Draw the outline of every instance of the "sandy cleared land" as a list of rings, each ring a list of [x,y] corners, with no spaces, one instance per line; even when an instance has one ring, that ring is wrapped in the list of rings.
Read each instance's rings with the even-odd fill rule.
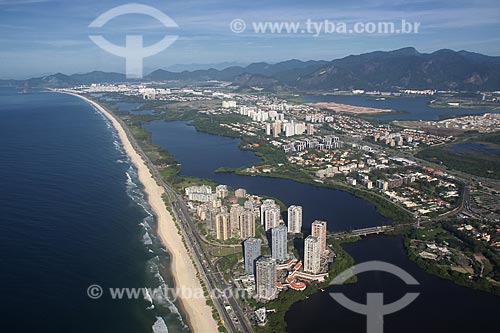
[[[390,109],[382,109],[367,107],[363,107],[344,104],[337,103],[333,102],[319,102],[314,104],[319,108],[323,108],[339,112],[349,113],[356,114],[364,114],[377,113],[381,113],[394,112]]]
[[[191,291],[194,296],[200,295],[202,286],[201,288],[200,280],[196,277],[197,271],[189,255],[171,215],[168,211],[162,198],[164,189],[156,183],[147,166],[141,157],[133,147],[120,123],[105,109],[95,102],[81,95],[71,94],[83,99],[95,107],[110,120],[117,131],[124,148],[127,154],[137,169],[140,182],[143,184],[145,193],[147,194],[148,202],[156,215],[158,227],[158,233],[163,243],[166,247],[171,257],[171,271],[175,281],[175,288],[178,289],[184,288]],[[180,298],[182,307],[187,317],[190,327],[195,333],[200,332],[217,332],[218,330],[216,321],[212,318],[212,309],[207,305],[205,297],[182,297],[182,294]],[[187,291],[183,294],[188,295],[191,293]]]

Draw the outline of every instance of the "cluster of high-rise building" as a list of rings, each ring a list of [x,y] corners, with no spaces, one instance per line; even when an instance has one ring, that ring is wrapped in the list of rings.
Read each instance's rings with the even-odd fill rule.
[[[255,227],[256,214],[252,208],[246,208],[237,204],[233,204],[228,213],[226,207],[221,207],[219,212],[215,214],[215,222],[216,238],[220,240],[226,240],[230,238],[246,239],[255,236]]]
[[[251,118],[254,121],[258,122],[277,121],[284,121],[284,113],[279,113],[275,110],[267,111],[262,110],[256,107],[241,106],[239,110],[240,114]]]
[[[244,256],[245,274],[254,274],[256,286],[256,299],[263,301],[267,301],[276,297],[279,290],[283,289],[283,284],[278,281],[277,271],[279,267],[288,265],[291,259],[295,263],[298,261],[289,256],[287,247],[288,243],[287,237],[288,233],[300,233],[302,224],[302,206],[293,205],[288,208],[288,227],[281,222],[278,226],[270,228],[271,240],[271,257],[260,257],[261,252],[260,247],[262,243],[259,239],[252,238],[248,239],[244,242]],[[297,279],[304,279],[304,281],[311,281],[322,280],[326,274],[321,272],[326,268],[321,264],[326,262],[329,252],[327,249],[327,222],[317,220],[312,223],[312,233],[304,240],[304,258],[303,273],[298,274],[298,267],[302,264],[293,265],[295,271],[288,276],[289,284],[284,284],[292,286],[298,286]],[[266,201],[263,205],[272,207],[272,201]],[[306,287],[302,282],[298,282],[300,285],[299,291]]]
[[[277,110],[283,111],[283,109],[277,108],[275,110],[265,111],[253,106],[241,106],[239,110],[240,114],[250,117],[255,122],[265,123],[265,129],[266,135],[277,137],[281,135],[288,137],[296,135],[301,135],[307,132],[311,136],[314,132],[314,126],[311,124],[307,124],[305,122],[297,121],[293,119],[285,119],[284,113],[277,112]]]
[[[267,301],[275,298],[278,292],[276,284],[277,282],[277,271],[276,267],[278,263],[288,260],[287,237],[287,228],[283,223],[271,229],[271,257],[265,256],[261,256],[261,246],[262,242],[260,239],[250,238],[244,241],[244,264],[245,274],[253,274],[255,278],[256,288],[256,298],[262,301]]]
[[[306,238],[304,244],[304,271],[308,273],[314,274],[318,274],[321,270],[321,258],[328,254],[326,242],[327,228],[327,222],[317,220],[312,223],[311,228],[312,230],[311,235]]]
[[[245,208],[237,204],[233,204],[230,209],[230,224],[231,230],[233,235],[238,235],[239,239],[244,239],[255,236],[255,230],[256,226],[255,224],[256,214],[252,208]]]
[[[305,133],[310,134],[310,135],[314,134],[314,126],[310,124],[306,125],[306,123],[302,122],[296,122],[293,120],[290,121],[286,120],[276,120],[266,124],[265,130],[267,135],[275,137],[282,135],[288,137],[296,135],[301,135]]]
[[[202,185],[200,186],[194,186],[186,187],[185,189],[185,193],[188,198],[189,202],[190,201],[209,202],[217,199],[217,194],[212,193],[212,189],[210,186]]]
[[[185,194],[190,201],[199,201],[195,206],[197,217],[202,221],[206,221],[207,230],[211,231],[217,239],[224,241],[233,238],[243,239],[244,267],[245,275],[254,275],[256,290],[256,298],[261,301],[266,301],[274,299],[280,290],[288,286],[302,291],[305,287],[304,281],[321,281],[327,273],[322,273],[325,267],[323,258],[328,254],[326,244],[326,221],[313,221],[312,226],[312,233],[304,240],[304,265],[290,254],[288,250],[288,234],[300,234],[302,230],[303,211],[300,205],[291,205],[287,210],[287,226],[281,217],[281,209],[274,199],[266,199],[262,201],[256,196],[248,195],[245,189],[236,189],[232,197],[227,185],[218,185],[213,194],[211,186],[190,186],[185,189]],[[269,244],[271,251],[271,256],[262,256],[262,248],[263,240],[256,237],[256,221],[260,217],[261,226],[270,236]],[[293,271],[288,272],[289,276],[285,282],[280,282],[282,278],[283,267],[288,267],[293,260]],[[243,205],[237,202],[242,198],[246,199]]]
[[[274,299],[277,295],[278,291],[277,286],[277,264],[286,261],[288,258],[287,243],[287,227],[284,225],[280,225],[271,229],[271,257],[264,256],[256,257],[257,252],[260,255],[260,249],[257,251],[253,248],[257,245],[258,240],[250,239],[244,242],[245,256],[244,260],[245,264],[245,273],[250,272],[251,260],[253,260],[255,264],[255,268],[253,272],[255,277],[256,289],[256,298],[262,301],[266,301]]]
[[[413,143],[413,137],[409,135],[405,136],[400,133],[375,133],[373,136],[374,141],[377,142],[383,142],[387,145],[388,145],[392,147],[397,146],[402,146],[406,143],[405,142],[409,145]]]
[[[246,201],[244,207],[234,202],[229,208],[222,203],[229,195],[229,191],[227,185],[218,185],[213,194],[210,186],[192,186],[185,189],[186,195],[190,201],[197,201],[203,203],[196,206],[196,216],[202,221],[206,221],[206,227],[208,231],[213,231],[217,239],[225,241],[231,238],[244,239],[255,236],[256,220],[258,216],[258,212],[255,207],[255,203],[250,200]],[[242,198],[246,197],[246,189],[238,189],[235,193],[236,198],[232,198],[233,202],[238,198]]]
[[[298,152],[303,151],[307,149],[314,149],[325,150],[338,149],[343,147],[343,143],[339,137],[329,135],[321,138],[313,138],[297,141],[282,145],[282,149],[283,149],[285,153],[294,152]]]

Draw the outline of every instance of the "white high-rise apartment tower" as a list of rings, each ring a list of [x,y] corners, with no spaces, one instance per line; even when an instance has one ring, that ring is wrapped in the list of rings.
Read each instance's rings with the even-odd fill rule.
[[[311,226],[312,230],[311,235],[317,237],[318,237],[319,241],[321,254],[326,250],[327,229],[327,222],[318,220],[315,220],[312,224]]]
[[[293,205],[288,208],[288,232],[291,233],[299,233],[301,232],[302,224],[302,206]]]
[[[287,250],[287,229],[285,225],[281,225],[272,229],[272,249],[271,247],[272,253],[272,258],[278,261],[284,261],[288,259]]]
[[[257,295],[258,299],[266,301],[271,300],[275,298],[277,294],[277,289],[276,285],[277,279],[276,260],[268,257],[260,257],[256,262],[256,287]]]
[[[304,244],[304,271],[308,273],[317,274],[320,272],[320,260],[321,256],[320,247],[320,241],[318,237],[312,236],[310,235],[305,239]]]
[[[280,208],[272,199],[264,200],[261,206],[261,223],[266,231],[275,227],[279,225],[280,221]]]

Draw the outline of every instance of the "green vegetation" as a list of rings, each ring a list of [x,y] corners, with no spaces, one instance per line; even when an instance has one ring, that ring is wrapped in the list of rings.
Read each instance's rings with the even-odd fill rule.
[[[200,114],[196,114],[192,119],[191,125],[192,125],[199,131],[211,134],[220,135],[230,137],[239,138],[239,135],[235,132],[225,127],[221,126],[221,124],[245,123],[250,121],[249,118],[238,114],[211,115]]]
[[[237,265],[238,261],[242,259],[242,255],[241,250],[240,248],[239,251],[240,252],[228,255],[227,255],[223,257],[218,260],[217,265],[224,278],[226,281],[230,281],[234,275],[232,274],[233,270]]]
[[[474,239],[457,229],[452,222],[449,221],[419,229],[412,229],[407,232],[405,236],[405,247],[409,258],[428,273],[438,276],[444,279],[450,280],[459,285],[500,295],[500,286],[494,282],[500,278],[500,257],[495,253],[484,246],[481,242]],[[422,251],[427,250],[426,244],[433,243],[447,247],[451,251],[449,255],[440,257],[436,260],[425,259],[418,255]]]
[[[438,96],[432,103],[428,103],[428,107],[439,108],[456,108],[456,106],[447,103],[459,103],[461,109],[494,109],[498,107],[498,104],[493,102],[486,102],[481,100],[481,96],[477,94],[472,93],[466,94],[457,93],[452,95],[446,96]]]
[[[483,177],[500,179],[500,162],[498,155],[482,153],[468,152],[460,153],[450,150],[451,147],[457,143],[454,144],[428,148],[421,151],[416,155],[417,157],[428,160],[432,162],[445,165],[449,168],[461,171],[467,173]],[[468,138],[467,140],[461,143],[483,143],[497,147],[500,143],[500,132],[494,132],[496,133],[485,134]]]

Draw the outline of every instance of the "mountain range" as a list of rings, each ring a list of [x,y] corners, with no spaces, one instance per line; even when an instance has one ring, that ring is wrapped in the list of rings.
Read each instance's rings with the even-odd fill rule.
[[[420,53],[414,48],[408,47],[392,51],[379,51],[349,56],[331,61],[310,61],[290,60],[272,64],[263,62],[253,63],[247,66],[232,66],[222,69],[215,68],[176,72],[163,69],[155,70],[144,77],[142,81],[164,81],[171,80],[185,82],[191,81],[214,80],[228,81],[241,87],[251,87],[258,86],[272,91],[278,87],[293,90],[313,90],[324,91],[336,89],[344,90],[353,89],[382,90],[409,89],[427,89],[473,91],[481,90],[486,91],[500,90],[500,58],[466,51],[456,51],[443,49],[430,53]],[[128,81],[124,74],[95,71],[91,73],[67,75],[61,73],[25,80],[0,80],[0,85],[11,85],[29,87],[67,87],[80,84],[101,83],[115,83]]]

